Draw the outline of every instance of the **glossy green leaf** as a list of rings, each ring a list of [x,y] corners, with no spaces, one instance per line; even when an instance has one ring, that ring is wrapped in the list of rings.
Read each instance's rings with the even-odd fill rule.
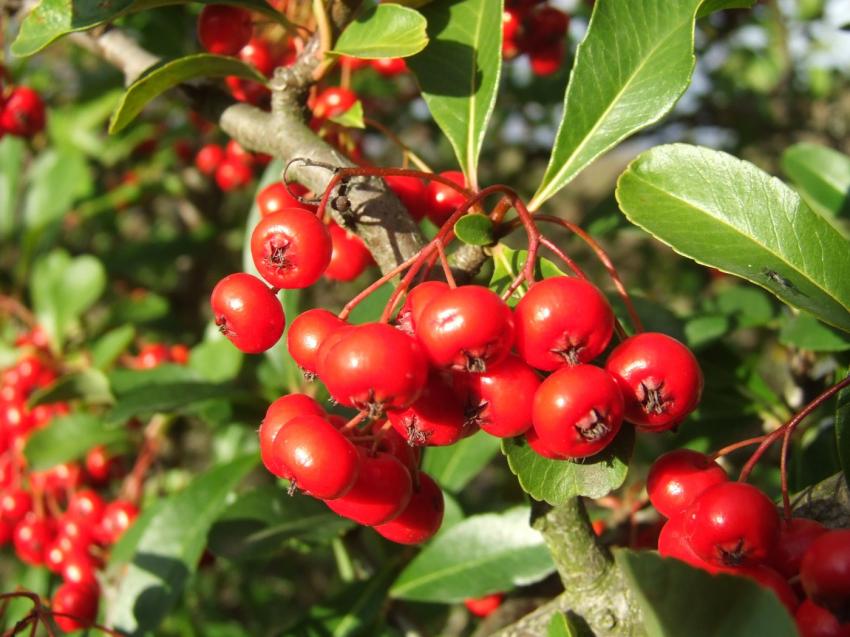
[[[213,468],[193,479],[187,487],[166,499],[157,507],[156,514],[148,519],[137,539],[131,559],[121,579],[111,603],[108,623],[120,631],[133,635],[141,635],[156,628],[179,597],[189,577],[195,570],[205,546],[209,529],[225,507],[228,495],[257,464],[259,458],[253,454]]]
[[[676,559],[660,557],[656,552],[617,550],[615,554],[617,564],[624,573],[642,611],[647,637],[750,637],[757,635],[776,637],[794,637],[798,635],[794,622],[773,591],[745,578],[723,574],[715,575],[694,568]]]
[[[717,11],[728,9],[747,9],[754,6],[756,0],[704,0],[700,6],[698,13],[698,17],[703,17]]]
[[[536,453],[523,437],[502,440],[502,452],[506,455],[510,469],[517,477],[523,490],[536,499],[556,506],[576,496],[600,498],[622,485],[628,472],[628,465],[634,445],[634,428],[625,424],[613,442],[597,456],[576,461],[547,459]]]
[[[428,22],[429,43],[423,52],[409,59],[409,66],[415,74],[425,100],[434,119],[449,140],[470,186],[474,190],[478,188],[477,175],[478,161],[489,119],[494,108],[501,70],[502,59],[501,54],[503,0],[457,0],[433,2],[421,9]]]
[[[460,491],[498,454],[500,446],[500,440],[483,432],[464,439],[453,445],[440,447],[429,447],[424,451],[423,470],[434,478],[443,488],[456,493]]]
[[[825,325],[806,312],[801,312],[793,316],[787,315],[783,317],[779,334],[779,341],[782,345],[818,352],[838,352],[850,350],[850,336],[829,326]]]
[[[342,126],[350,128],[357,128],[361,129],[365,128],[363,106],[361,101],[357,100],[352,106],[342,113],[331,118],[331,121]]]
[[[701,0],[609,0],[596,4],[584,39],[578,48],[564,99],[564,113],[545,175],[529,206],[534,211],[568,183],[597,157],[630,135],[658,121],[672,108],[689,84],[695,63],[694,48],[694,21]]]
[[[123,393],[119,393],[117,404],[107,415],[107,420],[111,423],[123,423],[131,418],[149,416],[158,412],[177,412],[184,413],[201,403],[212,400],[232,398],[239,395],[233,387],[223,384],[192,381],[152,383],[141,385]]]
[[[68,374],[59,378],[49,386],[36,390],[30,397],[28,401],[29,406],[33,407],[37,405],[70,400],[81,400],[88,404],[112,404],[115,399],[111,392],[108,378],[99,370],[91,368]]]
[[[526,263],[527,255],[527,250],[513,250],[500,243],[493,250],[494,267],[489,285],[490,289],[501,295],[508,290],[512,282],[521,271]],[[555,264],[547,259],[539,257],[535,266],[535,280],[557,276],[564,276],[564,272],[558,268]],[[508,298],[507,302],[511,307],[515,306],[526,290],[524,283]]]
[[[808,205],[817,212],[825,216],[850,215],[850,157],[828,147],[807,143],[799,143],[788,148],[782,155],[782,167]]]
[[[494,238],[493,225],[489,218],[485,215],[479,214],[469,214],[460,218],[455,224],[454,231],[457,238],[467,244],[479,246],[486,246],[494,243]]]
[[[850,243],[825,219],[807,207],[793,190],[752,165],[721,152],[683,144],[672,144],[654,148],[641,154],[619,178],[616,195],[621,208],[629,219],[678,252],[701,263],[745,278],[768,290],[790,305],[806,310],[826,322],[850,332]]]
[[[267,79],[250,65],[234,57],[214,55],[204,53],[191,55],[156,65],[147,71],[129,87],[119,103],[111,119],[109,129],[110,133],[115,133],[126,127],[142,110],[149,102],[168,90],[184,82],[197,78],[234,76],[263,83]]]
[[[21,185],[26,145],[23,139],[6,134],[0,141],[0,239],[10,236],[19,222],[17,218],[18,210],[17,204]]]
[[[134,326],[128,324],[114,329],[108,332],[95,341],[92,345],[91,352],[93,366],[99,369],[107,369],[123,354],[132,343],[135,336],[135,330]]]
[[[188,363],[189,367],[197,373],[199,377],[210,382],[217,383],[231,380],[237,376],[241,367],[244,357],[243,353],[239,350],[225,337],[221,334],[216,326],[211,323],[207,329],[207,333],[203,341],[191,349]]]
[[[518,507],[501,514],[488,514],[472,516],[437,537],[411,561],[392,586],[391,595],[397,598],[433,602],[451,603],[508,589],[515,585],[526,585],[542,579],[555,569],[541,534],[529,525],[530,510],[526,507]]]
[[[835,420],[835,427],[836,445],[843,474],[848,487],[850,487],[850,388],[846,388],[838,393]]]
[[[101,418],[85,413],[76,413],[55,418],[46,426],[33,432],[28,439],[25,450],[28,466],[35,471],[44,470],[56,465],[83,457],[93,447],[99,445],[119,445],[127,440],[128,433],[124,427],[110,427]]]
[[[426,20],[418,11],[396,4],[385,3],[372,7],[362,13],[357,19],[350,23],[340,35],[331,53],[359,58],[370,59],[407,57],[422,51],[428,43],[428,37],[426,33]]]
[[[568,616],[560,612],[556,612],[549,623],[547,629],[547,633],[546,637],[578,637],[578,633],[568,617]]]

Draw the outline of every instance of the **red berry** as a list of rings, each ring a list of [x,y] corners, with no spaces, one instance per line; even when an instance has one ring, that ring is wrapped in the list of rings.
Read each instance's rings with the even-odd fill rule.
[[[711,572],[716,572],[720,569],[715,565],[707,562],[694,552],[686,533],[686,520],[685,515],[674,515],[664,524],[659,534],[657,547],[660,555],[666,557],[676,558],[694,567]]]
[[[67,540],[70,544],[80,547],[86,547],[92,543],[93,539],[93,534],[96,523],[92,524],[82,520],[72,517],[67,512],[56,521],[56,534],[58,539],[63,540]]]
[[[203,47],[209,52],[220,55],[235,55],[247,44],[251,37],[253,29],[250,12],[242,8],[226,5],[206,5],[202,10],[198,20],[198,37]]]
[[[709,457],[704,454],[686,449],[682,449],[669,452],[660,457],[652,466],[647,477],[647,490],[650,501],[661,514],[669,518],[684,512],[696,499],[704,491],[710,486],[727,481],[728,477],[723,469]]]
[[[396,318],[396,325],[402,331],[410,335],[415,335],[415,330],[416,322],[420,317],[422,312],[427,305],[432,300],[444,292],[449,290],[448,284],[440,281],[426,281],[412,288],[408,293],[404,303]]]
[[[236,160],[249,167],[253,167],[255,162],[255,155],[244,148],[234,139],[230,139],[227,143],[224,150],[226,159]]]
[[[181,344],[174,344],[169,349],[169,354],[171,361],[179,365],[184,365],[188,363],[190,355],[189,348],[185,345]]]
[[[274,438],[273,447],[274,461],[287,470],[297,487],[318,498],[327,499],[340,498],[351,490],[361,470],[357,447],[324,418],[316,415],[303,415],[294,417],[283,425]]]
[[[800,578],[806,595],[819,605],[831,611],[843,622],[850,622],[850,530],[833,530],[821,535],[812,542],[805,554],[800,565]]]
[[[250,182],[253,176],[250,166],[237,159],[226,156],[218,166],[215,172],[215,180],[220,189],[225,192],[229,192],[245,186]]]
[[[378,59],[371,60],[371,67],[380,74],[388,77],[392,77],[407,72],[407,66],[403,58],[378,58]]]
[[[80,584],[96,585],[97,581],[95,576],[96,566],[94,559],[87,553],[79,549],[73,549],[66,554],[62,563],[60,572],[64,580],[69,583]]]
[[[705,560],[721,566],[733,566],[750,565],[766,561],[774,549],[779,534],[779,517],[773,503],[763,492],[751,485],[739,482],[723,482],[710,487],[700,494],[686,513],[686,531],[694,551]]]
[[[568,14],[548,5],[543,5],[536,8],[530,12],[524,20],[522,44],[523,48],[531,52],[557,44],[561,43],[566,35],[569,26],[570,18]]]
[[[225,156],[223,148],[216,144],[206,144],[200,148],[195,157],[195,167],[203,174],[210,176],[214,174],[219,166],[223,161]]]
[[[71,632],[89,627],[94,623],[97,617],[99,592],[97,587],[93,585],[66,582],[60,585],[56,590],[52,598],[51,607],[54,621],[64,632]]]
[[[315,308],[304,312],[292,321],[287,336],[288,351],[297,364],[305,371],[314,374],[318,373],[318,351],[328,336],[348,324],[333,313],[321,308]]]
[[[2,106],[0,113],[0,129],[12,135],[24,137],[31,137],[40,132],[44,129],[46,116],[44,104],[39,94],[34,90],[25,86],[19,86],[14,88]]]
[[[44,562],[45,552],[53,537],[54,529],[49,520],[37,517],[34,513],[29,513],[15,526],[13,534],[13,542],[16,553],[20,560],[28,564],[37,566]]]
[[[27,492],[20,489],[10,489],[0,495],[0,518],[9,523],[15,524],[21,520],[32,508],[32,496]]]
[[[511,310],[496,293],[483,286],[468,285],[448,290],[431,300],[423,310],[416,322],[417,337],[434,365],[459,371],[484,372],[489,366],[497,364],[506,357],[513,343],[514,328]]]
[[[331,237],[325,225],[312,213],[299,208],[289,208],[263,218],[254,229],[251,238],[251,250],[254,263],[262,277],[276,287],[285,289],[304,288],[316,282],[328,266],[331,258],[332,248]]]
[[[48,544],[45,549],[43,562],[47,569],[55,573],[61,573],[62,568],[68,553],[73,547],[70,539],[63,537],[57,537]]]
[[[426,188],[427,216],[436,226],[442,226],[449,218],[466,200],[466,195],[448,186],[436,181],[431,181]],[[446,171],[438,174],[443,177],[447,178],[461,186],[466,188],[466,182],[462,173],[458,171]]]
[[[84,489],[74,493],[69,500],[67,508],[66,515],[73,519],[77,520],[92,528],[99,524],[101,520],[106,507],[105,503],[102,499],[95,491],[88,489]]]
[[[770,565],[787,578],[790,579],[798,575],[803,557],[814,540],[827,532],[826,527],[816,521],[804,518],[793,518],[788,521],[783,520],[780,527],[779,537],[774,553],[771,558]]]
[[[564,456],[556,453],[547,446],[545,444],[539,437],[533,427],[526,431],[525,437],[530,447],[539,455],[545,458],[553,460],[563,460],[568,459]]]
[[[425,386],[427,378],[427,361],[420,347],[413,338],[383,323],[369,323],[345,330],[326,352],[323,346],[319,353],[319,374],[331,395],[341,404],[369,410],[374,415],[381,413],[384,409],[404,409],[419,397]]]
[[[504,593],[495,593],[478,598],[466,599],[464,603],[467,609],[473,614],[479,617],[486,617],[496,611],[499,607],[504,597]]]
[[[579,365],[574,367],[559,369],[543,381],[534,397],[533,414],[534,429],[545,445],[555,453],[571,458],[580,458],[593,455],[601,451],[614,439],[620,428],[623,416],[623,399],[615,380],[603,369],[589,365]]]
[[[414,489],[410,502],[401,514],[391,521],[374,527],[375,531],[387,539],[397,543],[410,545],[422,543],[434,536],[440,528],[444,512],[444,497],[441,489],[429,475],[420,472],[418,475],[419,483],[418,489]]]
[[[559,276],[535,283],[515,307],[516,343],[517,352],[531,366],[548,372],[562,366],[590,362],[605,350],[613,332],[614,322],[613,310],[597,287],[583,279]]]
[[[458,374],[459,380],[469,388],[471,401],[467,403],[467,411],[476,425],[489,434],[500,437],[513,437],[524,433],[531,427],[534,397],[541,381],[535,371],[516,356],[510,355],[500,363],[481,374]]]
[[[454,392],[437,373],[432,372],[419,398],[404,410],[390,410],[387,415],[394,429],[412,446],[443,446],[453,444],[464,437],[465,421],[464,405],[458,400]]]
[[[428,211],[427,188],[425,183],[420,179],[415,177],[393,176],[389,176],[384,178],[388,186],[395,194],[406,208],[415,221],[419,221],[425,217]]]
[[[365,269],[374,262],[371,254],[362,240],[356,235],[332,222],[328,227],[332,242],[332,254],[324,274],[327,279],[337,281],[352,281],[362,274]]]
[[[287,479],[291,477],[286,467],[282,466],[274,451],[274,440],[277,434],[286,423],[298,416],[310,415],[322,418],[326,416],[325,411],[316,400],[305,394],[289,394],[279,398],[270,404],[258,432],[261,457],[264,466],[273,474]]]
[[[372,434],[379,439],[377,450],[390,454],[397,458],[412,474],[418,470],[421,458],[421,448],[409,445],[405,438],[392,428],[386,429],[387,421],[374,421],[371,428]],[[360,445],[367,449],[371,449],[373,444],[371,441],[365,441]]]
[[[315,116],[319,118],[328,119],[338,116],[345,112],[354,105],[357,100],[357,95],[351,90],[341,87],[330,87],[325,89],[317,95],[312,109]]]
[[[138,516],[139,512],[137,507],[128,501],[118,499],[106,505],[104,512],[99,525],[96,531],[96,536],[98,540],[105,544],[110,545],[118,541],[123,534],[132,524]]]
[[[211,296],[211,304],[216,323],[221,331],[239,349],[248,353],[260,353],[272,347],[281,337],[285,324],[285,318],[282,307],[276,295],[258,278],[246,273],[236,273],[223,278],[215,287]]]
[[[86,455],[85,462],[86,472],[92,482],[96,484],[103,484],[109,481],[116,473],[118,469],[118,459],[112,456],[104,446],[100,445],[91,449]]]
[[[153,343],[144,345],[140,348],[139,353],[135,358],[134,367],[138,369],[152,369],[169,361],[169,351],[167,346],[162,343]]]
[[[275,182],[264,188],[258,193],[256,200],[261,216],[265,217],[288,208],[300,208],[310,212],[314,210],[307,205],[303,204],[290,193],[282,182]],[[309,192],[306,188],[296,183],[291,183],[288,188],[294,193],[299,196],[304,196]]]
[[[243,61],[251,65],[266,77],[271,76],[275,66],[275,62],[272,55],[268,42],[261,38],[253,37],[238,51],[238,57]]]
[[[503,31],[502,53],[505,58],[514,58],[519,52],[519,46],[517,41],[522,21],[522,14],[517,8],[504,8],[502,25]]]
[[[627,420],[648,431],[665,431],[681,423],[698,405],[703,385],[703,377],[698,363],[692,352],[684,345],[675,339],[660,333],[643,333],[630,337],[621,343],[610,353],[605,368],[618,380],[625,399]]]
[[[791,587],[785,578],[780,574],[774,570],[764,565],[757,565],[729,571],[729,573],[749,578],[753,580],[764,588],[771,590],[775,593],[779,600],[788,610],[789,614],[793,616],[799,604],[799,600]]]
[[[337,514],[364,525],[373,526],[387,523],[399,516],[406,508],[412,496],[412,480],[406,467],[394,456],[379,452],[372,457],[364,449],[360,449],[360,474],[351,490],[342,498],[326,501],[327,506]]]
[[[800,604],[795,615],[795,620],[801,637],[850,637],[850,623],[840,624],[838,619],[828,610],[817,605],[811,600],[807,599]]]
[[[532,50],[529,54],[531,68],[533,73],[538,76],[547,76],[556,73],[561,67],[565,52],[565,47],[563,42],[557,42],[546,47]]]

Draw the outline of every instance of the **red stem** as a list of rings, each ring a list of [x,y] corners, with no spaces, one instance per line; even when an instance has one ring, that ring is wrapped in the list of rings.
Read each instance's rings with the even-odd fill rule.
[[[757,437],[751,438],[731,444],[720,449],[711,456],[715,460],[739,449],[756,444],[760,443],[767,437],[763,435]]]

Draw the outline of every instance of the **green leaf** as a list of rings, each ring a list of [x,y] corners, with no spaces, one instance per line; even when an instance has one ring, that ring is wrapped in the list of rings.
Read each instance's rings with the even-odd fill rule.
[[[673,106],[689,85],[695,62],[694,49],[694,20],[701,0],[608,0],[596,4],[584,39],[578,48],[564,99],[564,112],[546,172],[528,208],[535,210],[567,184],[597,157],[630,135],[660,120]]]
[[[517,507],[500,514],[473,515],[437,537],[411,561],[394,583],[390,593],[392,597],[419,601],[451,603],[509,589],[516,585],[526,585],[542,579],[555,569],[541,534],[529,525],[530,510],[526,507]]]
[[[502,440],[502,451],[507,457],[510,470],[516,475],[523,490],[536,499],[555,505],[561,504],[576,496],[600,498],[622,485],[626,477],[635,437],[633,427],[626,423],[612,443],[599,455],[576,461],[547,459],[536,453],[523,437]]]
[[[102,369],[107,369],[124,353],[131,344],[135,336],[135,329],[133,325],[124,325],[108,332],[93,343],[91,350],[92,364],[95,368]]]
[[[160,412],[176,412],[183,413],[195,407],[200,403],[212,400],[232,398],[239,395],[233,387],[224,384],[189,381],[177,382],[144,384],[119,394],[117,404],[107,415],[108,423],[122,423],[134,417],[140,417]]]
[[[91,192],[93,181],[92,172],[83,154],[76,150],[64,148],[62,149],[49,149],[38,156],[29,174],[30,184],[23,202],[23,218],[27,227],[37,229],[56,221],[69,212],[74,202]]]
[[[635,552],[621,549],[615,552],[616,563],[624,573],[642,611],[648,637],[748,637],[755,635],[769,635],[773,637],[794,637],[798,635],[795,624],[773,591],[749,579],[724,574],[713,575],[671,558],[663,558],[651,551]]]
[[[782,155],[782,167],[808,205],[817,212],[825,216],[850,215],[850,157],[828,147],[806,143],[799,143],[788,148]]]
[[[127,440],[127,430],[122,427],[110,427],[102,420],[94,415],[83,413],[77,413],[55,418],[46,426],[33,432],[28,439],[24,452],[30,469],[36,471],[44,470],[59,464],[84,457],[91,448],[98,445],[106,445],[110,446],[122,444]]]
[[[28,404],[31,408],[38,405],[71,400],[81,400],[88,404],[113,404],[115,399],[111,392],[108,379],[101,371],[91,368],[62,376],[49,386],[37,390],[29,397]]]
[[[416,10],[396,4],[380,4],[365,11],[357,19],[350,23],[340,35],[331,53],[359,58],[370,59],[408,57],[422,51],[428,43],[425,18]]]
[[[209,529],[225,507],[228,495],[257,464],[258,458],[254,453],[226,464],[217,466],[197,477],[183,490],[169,497],[157,506],[156,514],[148,518],[139,536],[130,562],[114,593],[110,610],[109,625],[132,635],[140,635],[155,629],[179,597],[189,577],[195,570],[204,549]]]
[[[361,129],[365,128],[363,107],[361,100],[356,100],[354,104],[342,113],[331,118],[331,121],[342,126]]]
[[[116,108],[110,122],[109,133],[115,133],[126,127],[142,110],[146,104],[168,90],[184,82],[201,77],[217,77],[234,76],[265,83],[267,79],[251,66],[234,57],[214,55],[204,53],[191,55],[156,65],[148,70],[129,87]]]
[[[488,122],[494,108],[501,70],[502,59],[501,55],[503,0],[457,0],[452,2],[433,2],[422,9],[428,23],[429,42],[425,50],[409,60],[409,66],[415,74],[425,100],[434,119],[451,143],[469,185],[474,190],[478,189],[477,174],[478,160]]]
[[[104,291],[106,284],[106,272],[100,261],[91,255],[83,255],[73,258],[63,250],[54,250],[37,261],[34,266],[31,281],[31,295],[36,316],[55,344],[61,344],[80,316],[94,304]]]
[[[241,367],[244,357],[243,353],[239,350],[219,332],[215,325],[211,324],[208,328],[206,339],[191,349],[188,365],[193,370],[203,379],[211,382],[218,383],[231,380],[237,376]]]
[[[513,250],[502,244],[498,244],[493,250],[494,267],[489,285],[490,289],[501,295],[508,290],[512,282],[525,265],[527,254],[527,250]],[[539,256],[535,268],[535,280],[566,275],[553,262]],[[511,307],[515,306],[525,292],[525,285],[521,285],[507,301]]]
[[[716,299],[717,309],[723,314],[735,319],[739,328],[755,327],[765,325],[773,319],[774,309],[770,299],[764,291],[749,286],[738,285],[726,289],[719,293]]]
[[[425,451],[422,469],[436,480],[443,488],[456,493],[460,491],[498,454],[500,446],[500,439],[482,432],[464,439],[453,445],[441,447],[428,447]]]
[[[489,218],[482,214],[469,214],[460,218],[455,224],[454,231],[458,239],[467,244],[479,246],[486,246],[494,243],[493,225]]]
[[[846,388],[838,393],[835,420],[835,427],[836,445],[844,477],[848,487],[850,487],[850,388]]]
[[[657,146],[641,154],[619,178],[616,194],[621,208],[630,220],[678,252],[703,264],[743,277],[766,289],[790,305],[807,310],[823,321],[850,332],[850,243],[825,219],[808,208],[794,191],[754,166],[722,152],[681,144]]]
[[[335,514],[319,501],[309,497],[288,495],[285,489],[275,486],[263,486],[240,495],[222,514],[214,524],[209,535],[209,549],[217,555],[233,560],[265,558],[286,548],[287,541],[295,539],[310,543],[320,543],[327,542],[353,527],[353,523]]]
[[[553,615],[553,616],[547,628],[547,637],[578,637],[578,634],[568,617],[564,613],[558,612]]]
[[[703,17],[720,10],[729,9],[747,9],[754,6],[756,0],[704,0],[698,12],[698,17]]]
[[[724,335],[729,331],[729,322],[726,316],[710,315],[703,315],[691,319],[685,325],[685,333],[688,346],[696,349],[718,339]]]
[[[22,171],[24,164],[24,156],[26,145],[23,139],[6,134],[0,141],[0,238],[6,238],[10,236],[18,223],[17,216],[17,205],[22,178]]]
[[[838,352],[850,350],[850,337],[843,333],[822,323],[806,312],[801,312],[795,315],[786,315],[782,317],[779,335],[779,341],[782,345],[818,352]]]

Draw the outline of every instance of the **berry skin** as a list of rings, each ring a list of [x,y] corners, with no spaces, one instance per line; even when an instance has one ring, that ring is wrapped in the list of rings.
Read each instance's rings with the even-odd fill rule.
[[[46,550],[53,537],[54,528],[48,520],[36,517],[35,513],[29,513],[15,526],[13,534],[13,542],[16,554],[20,560],[28,564],[36,566],[43,564]]]
[[[225,157],[217,167],[215,173],[215,180],[220,189],[224,192],[229,192],[245,186],[250,183],[253,176],[252,174],[251,167],[240,161],[231,157]]]
[[[601,451],[613,440],[621,427],[623,416],[623,399],[615,380],[603,369],[589,365],[580,365],[575,367],[559,369],[542,382],[534,397],[533,412],[533,426],[544,445],[557,454],[571,458],[581,458],[591,456]]]
[[[69,500],[66,513],[68,517],[86,525],[89,529],[93,528],[100,523],[106,506],[103,500],[95,491],[88,489],[83,489],[74,493]]]
[[[401,544],[411,545],[423,543],[435,535],[441,526],[445,507],[443,492],[430,476],[424,473],[419,473],[419,488],[415,489],[408,505],[400,515],[391,521],[374,527],[375,531],[388,540]]]
[[[357,95],[348,89],[341,87],[330,87],[319,93],[312,108],[314,116],[324,119],[329,119],[342,114],[352,107],[357,100]]]
[[[262,217],[270,215],[288,208],[299,208],[312,213],[313,209],[307,205],[303,204],[290,193],[282,182],[275,182],[262,189],[258,194],[256,199],[259,210]],[[292,192],[300,196],[305,196],[309,190],[297,183],[293,183],[288,186]]]
[[[685,528],[686,520],[684,515],[676,515],[667,520],[659,534],[657,544],[658,551],[661,556],[675,558],[684,562],[694,567],[714,573],[719,571],[719,567],[707,562],[694,552],[687,537]]]
[[[32,508],[32,498],[28,492],[20,489],[11,489],[0,495],[0,518],[9,523],[15,524],[21,520]]]
[[[287,469],[297,487],[318,498],[333,499],[342,497],[352,489],[360,471],[360,460],[356,446],[324,418],[316,415],[295,416],[283,425],[273,440],[273,456],[278,465]]]
[[[463,437],[465,422],[464,406],[458,399],[452,389],[443,380],[439,374],[431,373],[423,391],[417,400],[404,410],[390,410],[387,415],[395,431],[400,435],[412,446],[444,446],[453,444]]]
[[[305,288],[315,283],[327,268],[331,258],[332,250],[331,236],[326,227],[314,214],[299,208],[289,208],[264,217],[255,228],[251,237],[251,250],[254,263],[262,277],[275,287],[287,289]]]
[[[525,436],[529,445],[538,455],[551,460],[564,460],[568,459],[564,456],[556,453],[546,446],[532,427],[526,431]]]
[[[105,484],[115,473],[118,468],[118,459],[110,455],[106,448],[101,444],[89,450],[85,459],[85,464],[86,472],[90,480],[96,484]]]
[[[805,594],[816,603],[835,614],[841,622],[850,622],[850,529],[830,531],[820,536],[811,543],[802,560],[800,567],[800,577]]]
[[[372,434],[380,439],[377,450],[387,453],[395,457],[410,471],[412,476],[418,469],[421,458],[421,448],[409,445],[404,437],[390,427],[389,429],[383,429],[387,425],[386,421],[375,421],[372,425]],[[373,442],[367,441],[361,444],[366,449],[371,449]]]
[[[699,495],[709,487],[728,480],[726,473],[716,462],[704,454],[686,449],[679,449],[664,454],[652,465],[647,478],[647,490],[651,504],[664,516],[670,518],[683,512],[694,502]]]
[[[348,282],[356,279],[369,266],[374,262],[371,254],[364,243],[359,237],[336,224],[333,223],[328,227],[332,243],[332,251],[329,263],[323,274],[328,280]]]
[[[807,599],[800,604],[795,615],[795,620],[801,637],[850,637],[850,623],[840,624],[837,618],[828,610],[817,605],[811,600]]]
[[[497,364],[507,356],[513,343],[513,317],[510,309],[496,293],[482,286],[469,285],[448,290],[431,300],[416,320],[416,334],[433,365],[458,371],[485,372],[489,366]]]
[[[262,462],[268,471],[277,476],[289,479],[291,476],[287,468],[280,463],[274,451],[274,440],[281,428],[288,422],[298,416],[310,415],[322,418],[326,417],[325,411],[316,400],[305,394],[289,394],[279,398],[270,404],[258,432]]]
[[[618,380],[625,399],[626,409],[625,418],[643,430],[657,432],[669,430],[681,423],[698,405],[703,386],[703,377],[698,363],[692,352],[684,345],[675,339],[660,333],[643,333],[631,337],[619,344],[609,355],[605,368]]]
[[[605,350],[612,335],[614,326],[613,311],[605,298],[596,286],[582,279],[560,276],[547,279],[534,284],[515,307],[516,349],[520,356],[531,366],[546,371],[552,371],[564,365],[573,365],[590,362]]]
[[[404,409],[418,398],[426,385],[428,365],[424,354],[415,339],[384,323],[371,323],[354,327],[351,331],[346,329],[326,353],[323,345],[319,353],[319,374],[331,395],[341,404],[369,410],[373,416],[379,415],[384,409]]]
[[[511,437],[523,434],[532,426],[532,416],[534,396],[541,382],[535,371],[516,356],[510,355],[502,361],[482,374],[457,374],[461,383],[469,387],[470,399],[467,405],[467,413],[472,415],[473,421],[488,434],[499,437]]]
[[[225,157],[224,149],[220,145],[214,144],[206,144],[200,148],[195,157],[195,166],[203,175],[211,176],[215,173],[219,165],[221,164]]]
[[[799,574],[803,557],[814,540],[827,532],[827,528],[818,522],[804,518],[793,518],[789,521],[783,520],[780,527],[779,539],[769,564],[788,579],[795,577]]]
[[[23,137],[32,137],[44,129],[46,116],[44,104],[39,94],[33,89],[23,86],[19,86],[14,88],[2,106],[0,113],[0,130],[12,135]]]
[[[459,207],[465,202],[466,198],[463,194],[452,188],[436,181],[431,181],[426,188],[427,216],[435,225],[440,226],[447,221],[455,211]],[[439,176],[447,178],[461,186],[466,188],[466,182],[462,173],[458,171],[444,171]]]
[[[468,599],[464,601],[465,606],[472,614],[482,618],[488,616],[497,610],[501,604],[504,597],[504,593],[495,593],[478,598]]]
[[[95,576],[96,566],[94,559],[87,553],[79,549],[71,549],[65,556],[61,566],[60,573],[65,582],[80,584],[96,585],[97,581]]]
[[[235,273],[223,278],[215,287],[211,296],[211,305],[216,324],[225,336],[240,350],[247,353],[260,353],[272,347],[281,337],[285,324],[285,318],[281,304],[275,294],[258,278],[246,273]]]
[[[111,502],[105,507],[103,515],[99,525],[95,530],[96,537],[102,544],[111,545],[118,541],[124,533],[133,523],[138,516],[139,512],[137,507],[129,501],[119,499]]]
[[[371,457],[366,450],[360,449],[360,474],[351,490],[342,498],[326,501],[327,506],[339,515],[350,519],[367,526],[374,526],[384,524],[396,518],[405,510],[412,496],[412,481],[409,472],[399,460],[391,455],[380,452]]]
[[[380,58],[369,61],[371,62],[371,67],[380,74],[387,77],[393,77],[405,73],[407,70],[407,66],[403,58]]]
[[[404,303],[396,318],[396,324],[399,329],[405,333],[411,335],[415,334],[416,323],[424,309],[430,301],[450,289],[447,283],[439,281],[426,281],[412,288],[407,295]]]
[[[225,5],[205,5],[199,17],[197,27],[198,37],[203,47],[211,53],[222,55],[236,55],[250,40],[253,29],[250,13],[246,10],[236,7]]]
[[[244,62],[254,67],[262,74],[267,77],[272,74],[275,64],[268,43],[260,38],[251,38],[249,42],[239,50],[238,57]],[[234,76],[226,76],[225,82],[236,100],[258,105],[270,99],[270,90],[263,84],[259,82]]]
[[[427,188],[425,183],[420,179],[415,177],[393,176],[389,176],[384,178],[388,186],[395,194],[408,211],[412,218],[417,222],[422,220],[426,215],[428,209],[427,200]]]
[[[327,309],[315,308],[303,312],[292,321],[287,336],[287,345],[290,354],[302,370],[315,375],[318,371],[318,351],[328,336],[348,324]]]
[[[549,46],[531,51],[529,55],[531,68],[533,73],[538,76],[546,76],[554,74],[560,69],[565,53],[565,48],[563,42],[559,42]]]
[[[779,517],[773,503],[763,492],[751,485],[739,482],[724,482],[710,487],[700,494],[685,514],[686,518],[685,526],[687,535],[695,553],[703,559],[716,565],[733,567],[756,564],[766,561],[773,552],[779,533]]]
[[[51,606],[54,621],[64,632],[71,632],[92,626],[97,617],[99,592],[96,585],[65,582],[59,586],[52,597]]]

